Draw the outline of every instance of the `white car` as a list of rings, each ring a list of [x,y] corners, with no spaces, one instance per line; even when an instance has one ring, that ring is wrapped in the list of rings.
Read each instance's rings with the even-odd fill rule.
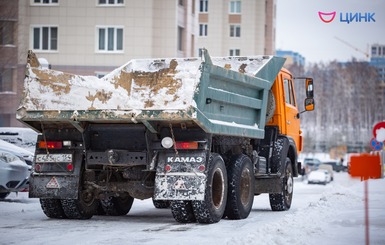
[[[0,139],[0,150],[8,152],[13,154],[19,157],[22,157],[28,165],[32,166],[32,162],[34,157],[34,154],[31,152],[15,145]]]
[[[13,144],[29,151],[33,153],[35,151],[35,147],[37,140],[38,133],[33,130],[29,128],[19,127],[0,127],[0,139],[1,139],[9,143]]]
[[[321,184],[325,185],[330,182],[331,178],[331,177],[327,170],[319,169],[320,170],[315,170],[310,172],[308,176],[308,184]]]
[[[23,158],[17,156],[9,152],[0,149],[0,199],[3,199],[8,196],[11,192],[15,192],[24,191],[28,190],[28,186],[29,182],[28,183],[30,172],[29,167],[23,159]]]

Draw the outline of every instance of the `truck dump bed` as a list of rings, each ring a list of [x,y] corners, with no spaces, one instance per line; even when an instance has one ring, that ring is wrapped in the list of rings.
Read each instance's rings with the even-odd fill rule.
[[[266,114],[268,91],[271,87],[284,62],[283,58],[271,56],[211,58],[205,49],[202,58],[149,59],[137,60],[132,60],[100,79],[96,77],[75,75],[42,68],[33,52],[29,51],[23,98],[17,112],[17,119],[40,131],[43,123],[68,123],[83,131],[83,125],[88,122],[103,123],[142,123],[152,132],[156,132],[156,124],[160,122],[193,123],[200,127],[208,133],[238,136],[247,136],[253,138],[263,138]]]

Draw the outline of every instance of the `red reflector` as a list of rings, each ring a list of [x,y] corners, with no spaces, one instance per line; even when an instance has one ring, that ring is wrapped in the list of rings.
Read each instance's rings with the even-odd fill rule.
[[[41,170],[41,165],[39,164],[35,164],[34,168],[36,172],[40,172]]]
[[[60,141],[40,141],[39,144],[39,148],[40,148],[47,149],[45,148],[52,149],[61,149],[62,147],[62,142]]]
[[[165,168],[166,173],[167,172],[171,171],[171,169],[172,169],[170,165],[166,165]]]
[[[67,166],[67,170],[69,171],[73,171],[74,168],[72,163],[69,163]]]
[[[204,165],[200,165],[198,168],[199,171],[203,172],[205,170],[205,166]]]
[[[194,142],[176,142],[176,148],[179,149],[198,149],[198,142],[192,141]]]

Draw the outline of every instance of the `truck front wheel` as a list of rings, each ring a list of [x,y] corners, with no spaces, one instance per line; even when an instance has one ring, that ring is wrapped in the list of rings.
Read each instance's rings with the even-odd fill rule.
[[[243,219],[247,218],[251,210],[253,204],[254,196],[254,175],[253,166],[250,158],[243,154],[235,156],[231,159],[230,163],[227,169],[228,173],[228,191],[227,204],[225,214],[229,219]]]
[[[228,188],[227,171],[223,160],[221,156],[217,154],[212,154],[208,163],[207,181],[206,186],[205,193],[203,201],[192,201],[193,210],[196,218],[199,223],[216,223],[220,221],[224,213],[226,205]]]
[[[269,194],[270,204],[272,210],[275,211],[282,211],[289,210],[291,206],[292,199],[293,193],[293,172],[290,158],[286,158],[285,169],[285,175],[283,179],[282,177],[282,189],[281,193],[273,193]]]

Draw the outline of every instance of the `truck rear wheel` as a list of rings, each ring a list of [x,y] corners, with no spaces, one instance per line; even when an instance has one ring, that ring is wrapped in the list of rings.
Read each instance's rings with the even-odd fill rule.
[[[3,193],[0,193],[0,199],[5,199],[10,193],[11,192],[7,192]]]
[[[158,209],[165,209],[170,208],[170,201],[162,200],[156,200],[152,199],[154,207]]]
[[[68,218],[73,219],[89,219],[95,214],[97,214],[98,207],[99,203],[94,197],[93,193],[91,191],[87,190],[79,190],[79,195],[78,199],[61,199],[61,204],[65,214]]]
[[[255,183],[253,166],[251,160],[248,156],[242,154],[233,157],[227,169],[228,173],[228,192],[226,209],[225,214],[229,219],[243,219],[247,218],[251,210],[253,204],[254,196],[254,185]]]
[[[61,219],[67,218],[62,207],[60,199],[42,199],[41,197],[40,201],[41,207],[45,215],[50,218]]]
[[[171,211],[174,218],[177,222],[184,223],[189,223],[196,222],[196,218],[195,217],[193,208],[192,203],[191,201],[172,201],[170,207],[171,205]]]
[[[219,222],[223,215],[225,210],[226,206],[228,187],[227,174],[224,162],[221,156],[213,153],[208,163],[207,181],[204,199],[203,201],[192,201],[193,210],[196,218],[199,223],[206,223],[210,224]]]
[[[292,199],[293,193],[293,172],[290,158],[286,158],[285,171],[285,175],[283,179],[282,177],[282,189],[281,193],[273,193],[269,194],[270,205],[272,210],[275,211],[282,211],[289,210],[291,206]]]
[[[130,210],[132,206],[134,200],[135,199],[128,194],[125,194],[125,195],[117,197],[111,197],[104,199],[100,200],[100,202],[101,206],[105,213],[105,215],[116,216],[122,216],[127,214]]]

